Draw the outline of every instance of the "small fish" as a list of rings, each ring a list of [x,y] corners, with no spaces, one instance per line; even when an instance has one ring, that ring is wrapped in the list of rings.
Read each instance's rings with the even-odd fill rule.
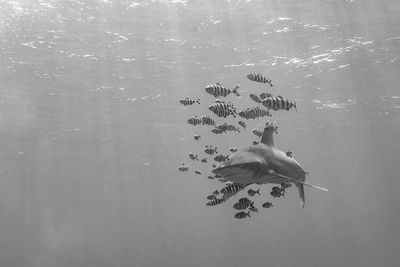
[[[231,184],[227,186],[220,190],[221,193],[224,194],[229,194],[233,193],[238,192],[244,189],[244,185],[239,183],[233,183],[235,184]]]
[[[220,134],[224,133],[224,130],[219,128],[215,128],[210,131],[215,134]]]
[[[185,106],[194,104],[195,103],[201,104],[200,103],[200,99],[194,100],[187,98],[183,99],[180,99],[179,102]]]
[[[195,126],[200,124],[204,124],[201,119],[202,118],[200,118],[196,116],[189,118],[187,122],[192,125]]]
[[[286,197],[284,195],[285,191],[282,189],[278,187],[273,187],[271,193],[270,191],[270,195],[274,197],[274,198],[284,196],[282,197]]]
[[[194,140],[199,141],[201,137],[200,135],[196,134],[194,136]]]
[[[260,196],[260,189],[259,189],[256,191],[252,189],[249,189],[248,192],[249,195],[253,197],[255,194],[259,194]]]
[[[221,178],[223,176],[216,174],[215,173],[215,178]]]
[[[201,171],[198,170],[194,172],[197,173],[195,174],[201,175]]]
[[[194,155],[193,153],[189,153],[189,155],[190,159],[195,160],[199,161],[198,160],[198,155]]]
[[[239,92],[237,90],[239,87],[239,85],[238,85],[233,89],[232,90],[225,87],[218,83],[214,84],[211,84],[207,86],[206,85],[205,91],[209,94],[214,96],[215,97],[221,97],[221,96],[225,97],[231,93],[233,93],[237,95],[238,96],[240,96]]]
[[[246,203],[242,202],[238,202],[234,204],[233,207],[234,209],[239,210],[243,210],[253,205],[253,203]]]
[[[242,121],[239,121],[238,124],[246,130],[246,123]]]
[[[269,208],[273,207],[273,204],[271,202],[267,202],[261,205],[263,206],[261,207],[265,208]]]
[[[263,100],[267,97],[271,97],[272,95],[269,93],[261,93],[259,96],[261,100]]]
[[[184,165],[183,163],[178,169],[179,171],[184,172],[188,171],[189,169],[189,167]]]
[[[203,115],[199,118],[201,119],[203,124],[208,125],[215,125],[215,121],[209,116]]]
[[[217,100],[211,105],[207,108],[219,117],[223,117],[225,118],[230,115],[231,115],[236,118],[236,113],[237,115],[236,108],[231,102],[228,102]]]
[[[249,95],[252,100],[258,103],[262,103],[262,99],[260,99],[260,97],[254,94],[251,94]]]
[[[253,205],[254,202],[253,202],[247,198],[240,198],[239,201],[239,203],[244,203],[249,205],[249,206]]]
[[[257,137],[261,137],[263,134],[263,132],[257,129],[253,129],[252,131],[254,135],[259,136]]]
[[[216,195],[214,196],[219,195],[219,192],[220,191],[216,190],[213,192],[213,195]]]
[[[216,164],[212,164],[212,167],[215,168],[218,166]]]
[[[214,206],[220,204],[224,202],[224,199],[220,199],[217,198],[213,199],[209,202],[206,203],[207,206]]]
[[[216,129],[219,129],[226,133],[226,131],[236,131],[240,133],[240,131],[236,126],[225,123],[216,127],[218,128]]]
[[[260,143],[257,141],[253,141],[252,144],[254,145],[258,145]]]
[[[218,182],[225,183],[228,181],[226,178],[218,178]]]
[[[211,180],[214,179],[214,176],[207,176],[207,178]]]
[[[267,83],[272,87],[273,87],[272,82],[270,79],[268,79],[260,74],[258,73],[251,73],[247,75],[248,76],[246,77],[252,81],[263,83]]]
[[[228,149],[230,150],[229,151],[233,153],[237,152],[237,148],[233,147],[232,147]]]
[[[214,195],[209,195],[206,197],[209,201],[210,200],[216,199],[216,196]]]
[[[280,110],[285,110],[289,111],[292,107],[294,107],[297,113],[297,109],[296,102],[290,100],[282,97],[277,96],[279,97],[268,97],[262,101],[262,105],[267,108],[275,111]]]
[[[258,209],[253,206],[251,206],[250,205],[249,210],[253,212],[257,212],[258,213],[259,212]]]
[[[287,151],[286,154],[287,157],[292,158],[292,152],[291,151]]]
[[[217,147],[214,148],[211,146],[206,145],[205,147],[207,148],[203,151],[206,153],[210,155],[217,153]]]
[[[259,107],[256,107],[251,109],[249,108],[245,109],[247,110],[240,111],[238,115],[243,118],[246,119],[254,119],[265,116],[270,117],[272,116],[268,111]]]
[[[246,212],[248,213],[242,211],[237,213],[234,215],[235,218],[240,219],[247,217],[251,217],[250,214],[250,212]]]
[[[207,158],[203,158],[202,157],[201,162],[206,163],[207,162]]]
[[[220,162],[225,161],[229,159],[229,155],[223,156],[225,155],[220,154],[214,157],[214,159],[215,161]]]

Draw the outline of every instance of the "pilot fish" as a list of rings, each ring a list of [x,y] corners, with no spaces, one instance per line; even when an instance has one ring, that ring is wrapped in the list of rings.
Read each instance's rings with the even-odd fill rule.
[[[218,100],[216,100],[213,104],[209,106],[209,110],[211,111],[219,117],[223,117],[225,118],[230,115],[231,115],[236,118],[236,113],[237,115],[236,108],[232,103]]]
[[[217,153],[217,147],[214,148],[211,146],[206,145],[205,147],[207,148],[203,151],[206,151],[204,152],[210,155],[215,154],[213,153]]]
[[[203,124],[208,125],[215,125],[215,121],[209,116],[205,115],[203,115],[199,118],[201,119]]]
[[[229,148],[229,151],[233,153],[236,152],[237,152],[237,148],[233,147]]]
[[[233,207],[234,209],[239,210],[243,210],[247,208],[252,205],[253,205],[252,201],[251,203],[238,202],[234,204]]]
[[[251,73],[247,75],[248,76],[246,77],[252,81],[263,83],[267,83],[272,87],[273,87],[272,82],[270,79],[268,79],[260,74],[258,73]]]
[[[179,102],[185,106],[194,104],[195,103],[201,104],[200,103],[200,99],[194,100],[187,98],[183,99],[180,99]]]
[[[238,192],[244,189],[244,185],[243,184],[235,183],[234,184],[230,184],[219,191],[223,194],[228,194]]]
[[[234,215],[235,218],[240,219],[248,217],[252,217],[250,216],[250,212],[246,212],[248,213],[242,211],[237,213]]]
[[[214,96],[215,97],[221,97],[221,96],[225,97],[231,93],[233,93],[237,95],[237,96],[241,96],[240,95],[237,90],[239,87],[239,85],[238,85],[233,89],[232,90],[227,88],[223,86],[219,83],[215,83],[217,84],[211,84],[207,86],[206,85],[205,91],[209,94]]]
[[[240,132],[240,130],[236,127],[233,125],[229,125],[226,123],[223,124],[216,127],[226,133],[226,131],[235,131]]]
[[[192,124],[194,126],[201,124],[203,124],[202,119],[196,116],[189,118],[187,122],[190,124]]]
[[[207,206],[214,206],[220,204],[224,202],[224,199],[220,199],[217,198],[213,199],[209,202],[206,203]]]
[[[278,97],[272,96],[273,97],[268,97],[264,100],[262,101],[262,105],[269,109],[276,110],[274,111],[281,110],[289,110],[293,107],[294,107],[297,113],[297,109],[296,102],[290,100],[279,96]]]
[[[263,132],[257,129],[254,129],[252,130],[253,134],[254,134],[259,137],[261,137],[263,134]]]
[[[245,119],[253,119],[266,116],[271,117],[272,115],[266,110],[259,107],[255,107],[251,109],[249,108],[245,109],[247,110],[241,111],[239,112],[239,116]]]
[[[271,202],[267,202],[261,205],[263,206],[261,207],[265,208],[269,208],[273,207],[273,204]]]
[[[262,98],[261,100],[259,96],[258,98],[258,96],[254,94],[251,94],[249,95],[252,100],[258,103],[262,103]]]
[[[229,159],[229,155],[223,156],[225,155],[220,154],[214,157],[214,159],[215,161],[220,162],[225,161]]]
[[[252,189],[249,189],[248,192],[249,195],[253,197],[255,194],[259,194],[260,196],[260,189],[259,189],[256,191]]]

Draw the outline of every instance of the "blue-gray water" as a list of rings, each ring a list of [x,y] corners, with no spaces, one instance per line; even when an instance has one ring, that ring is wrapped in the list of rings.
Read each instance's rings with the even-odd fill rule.
[[[400,5],[397,0],[301,1],[289,0],[249,1],[111,1],[5,0],[0,3],[0,266],[68,267],[73,266],[308,266],[398,266],[398,249],[400,245],[400,180],[400,89]],[[202,153],[200,145],[213,144],[226,151],[230,146],[243,147],[256,138],[250,133],[215,136],[204,127],[190,128],[186,121],[190,116],[202,114],[214,97],[205,94],[204,86],[218,81],[229,87],[241,84],[242,98],[231,95],[227,97],[242,109],[253,103],[247,95],[251,92],[261,92],[268,87],[248,81],[246,74],[259,71],[271,78],[275,86],[269,91],[297,100],[298,111],[283,111],[272,113],[280,131],[274,142],[284,151],[289,150],[309,173],[306,181],[329,188],[329,193],[306,188],[306,209],[300,209],[297,189],[291,188],[285,197],[274,201],[275,207],[243,220],[233,219],[232,202],[212,208],[205,206],[205,196],[222,185],[206,178],[210,168],[188,159],[188,152]],[[202,171],[203,175],[180,173],[177,169],[182,162]],[[184,108],[177,99],[201,97],[202,104]],[[272,199],[266,185],[256,200],[257,204]],[[262,126],[265,120],[247,122],[249,129]],[[203,136],[200,142],[193,141],[194,132]]]

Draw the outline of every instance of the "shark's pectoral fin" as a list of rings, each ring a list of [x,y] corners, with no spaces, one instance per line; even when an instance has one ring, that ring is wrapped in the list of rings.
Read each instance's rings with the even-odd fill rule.
[[[269,170],[268,174],[273,174],[279,177],[293,182],[296,183],[302,184],[313,188],[319,189],[324,191],[328,191],[328,189],[314,185],[310,184],[306,182],[301,181],[291,178],[290,177],[279,174],[272,170]]]

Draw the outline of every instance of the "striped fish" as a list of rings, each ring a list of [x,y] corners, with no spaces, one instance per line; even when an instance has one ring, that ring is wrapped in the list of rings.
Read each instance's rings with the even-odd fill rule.
[[[252,130],[253,134],[254,134],[259,137],[261,137],[263,134],[263,132],[258,129],[254,129]]]
[[[201,124],[203,124],[202,119],[196,116],[189,118],[187,122],[190,124],[192,124],[194,126]]]
[[[268,111],[259,107],[256,107],[251,109],[249,108],[245,109],[247,110],[241,111],[240,111],[238,115],[243,118],[248,119],[254,119],[265,116],[270,117],[272,116]]]
[[[249,207],[251,203],[250,204],[248,203],[238,202],[234,204],[233,207],[234,209],[239,210],[243,210]]]
[[[206,203],[207,206],[214,206],[220,204],[224,202],[224,199],[220,199],[217,198],[213,199],[209,202]]]
[[[224,130],[219,128],[215,128],[210,131],[215,134],[220,134],[224,133]]]
[[[216,100],[213,104],[209,106],[209,110],[211,111],[218,116],[226,118],[227,116],[231,115],[236,118],[236,108],[231,102],[227,102],[218,100]]]
[[[274,111],[281,110],[289,110],[293,107],[294,107],[297,113],[297,109],[296,102],[290,100],[282,97],[280,96],[276,97],[275,96],[271,97],[267,97],[264,101],[263,99],[262,105],[269,109],[276,110]]]
[[[179,102],[185,106],[194,104],[195,103],[201,104],[200,103],[200,99],[194,100],[187,98],[183,99],[180,99]]]
[[[237,213],[233,216],[238,219],[242,219],[247,217],[251,217],[250,214],[250,212],[246,212],[248,213],[242,211]]]
[[[199,118],[201,119],[203,124],[208,125],[215,125],[215,121],[209,116],[205,115],[203,115]]]
[[[234,184],[230,184],[219,191],[223,194],[229,194],[233,193],[238,192],[244,189],[244,188],[243,184],[235,183]]]
[[[269,93],[261,93],[259,96],[261,100],[263,100],[267,97],[271,97],[272,95]]]
[[[241,198],[239,199],[239,203],[244,203],[249,205],[249,206],[254,204],[254,202],[253,202],[246,197],[245,198]]]
[[[233,153],[237,152],[237,148],[233,147],[232,147],[228,149],[230,150],[229,151]]]
[[[256,191],[252,189],[249,189],[248,192],[249,195],[253,197],[255,194],[261,195],[260,194],[260,189],[259,189]]]
[[[240,95],[237,90],[239,87],[239,85],[238,85],[233,89],[232,90],[227,88],[223,86],[219,83],[215,83],[217,84],[211,84],[207,86],[206,85],[205,91],[209,94],[214,96],[215,97],[221,97],[221,96],[225,97],[231,93],[233,93],[237,95],[237,96],[241,96]]]
[[[267,83],[272,87],[273,87],[272,82],[270,79],[268,79],[260,74],[258,73],[251,73],[247,75],[248,76],[246,77],[252,81],[263,83]]]
[[[238,124],[246,130],[246,123],[242,121],[239,121]]]
[[[262,103],[262,98],[261,100],[259,96],[258,98],[258,96],[254,94],[251,94],[249,95],[252,100],[258,103]]]
[[[210,155],[215,154],[213,153],[217,153],[217,147],[214,148],[211,146],[206,145],[205,147],[207,148],[203,151],[206,153]]]
[[[216,199],[216,196],[214,195],[209,195],[206,197],[209,201],[210,200]]]
[[[225,161],[229,159],[229,155],[223,156],[225,155],[220,154],[214,157],[214,159],[215,161],[220,162]]]
[[[229,123],[229,125],[226,123],[223,124],[218,126],[217,125],[217,129],[219,129],[226,133],[226,131],[235,131],[240,132],[240,130],[236,127],[234,125],[230,125]]]

